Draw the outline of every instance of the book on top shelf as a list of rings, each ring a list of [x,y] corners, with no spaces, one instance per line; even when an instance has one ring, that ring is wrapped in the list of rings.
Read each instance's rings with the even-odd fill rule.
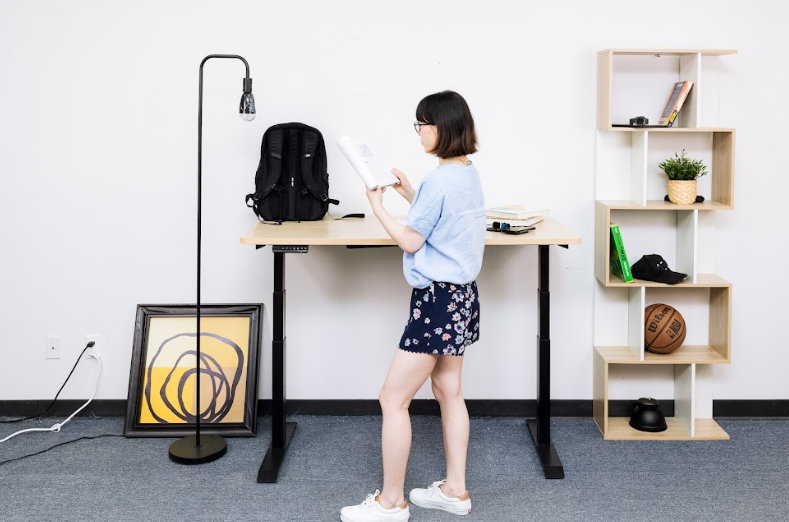
[[[532,207],[527,207],[523,205],[507,205],[505,206],[494,207],[486,209],[486,215],[488,218],[505,219],[517,219],[522,220],[537,217],[545,217],[549,212],[548,208]]]
[[[610,224],[611,233],[610,250],[610,265],[613,274],[620,278],[626,283],[633,283],[633,278],[628,259],[624,246],[620,230],[617,224]]]
[[[691,81],[681,81],[675,83],[658,122],[659,125],[664,125],[667,127],[672,127],[693,85]]]
[[[338,139],[336,143],[354,169],[365,184],[368,189],[373,190],[397,184],[399,180],[392,172],[392,167],[379,158],[373,155],[368,147],[363,143],[359,142],[348,136],[343,136]]]

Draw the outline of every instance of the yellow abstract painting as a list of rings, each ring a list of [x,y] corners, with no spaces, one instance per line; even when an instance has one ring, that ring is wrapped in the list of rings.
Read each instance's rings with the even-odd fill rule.
[[[192,317],[173,317],[162,316],[150,318],[145,344],[146,348],[138,422],[142,424],[177,424],[195,423],[197,414],[197,398],[196,319]],[[200,343],[200,421],[210,423],[240,423],[244,421],[244,415],[249,354],[250,317],[202,317]]]

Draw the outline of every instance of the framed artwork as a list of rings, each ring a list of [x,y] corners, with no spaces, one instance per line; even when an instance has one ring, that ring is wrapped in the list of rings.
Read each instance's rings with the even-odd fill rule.
[[[181,437],[194,434],[197,411],[197,345],[196,305],[137,305],[124,435],[128,437]],[[262,304],[236,304],[232,305],[201,305],[200,366],[200,392],[199,409],[201,433],[228,436],[256,436],[256,426]]]

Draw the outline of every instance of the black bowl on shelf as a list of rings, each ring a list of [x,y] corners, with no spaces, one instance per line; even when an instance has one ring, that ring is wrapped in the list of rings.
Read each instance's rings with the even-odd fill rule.
[[[635,429],[647,432],[659,432],[667,430],[667,426],[663,412],[661,411],[659,401],[652,398],[639,398],[633,410],[629,424]]]

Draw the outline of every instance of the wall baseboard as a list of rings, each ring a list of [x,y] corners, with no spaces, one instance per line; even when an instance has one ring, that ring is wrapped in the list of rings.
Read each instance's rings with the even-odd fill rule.
[[[353,416],[380,415],[380,407],[377,400],[287,400],[286,414]],[[789,400],[719,400],[713,402],[713,417],[718,418],[789,418]],[[470,417],[536,417],[537,400],[477,400],[471,399],[466,401]],[[45,409],[52,401],[40,400],[0,400],[0,417],[23,417],[35,415]],[[592,400],[552,400],[551,405],[552,417],[592,417]],[[125,417],[127,400],[95,400],[78,416]],[[412,415],[440,415],[439,406],[435,400],[418,399],[413,401],[409,409]],[[83,400],[63,400],[57,402],[47,414],[48,417],[67,417],[83,404]],[[623,417],[629,416],[635,401],[611,400],[609,404],[610,416]],[[263,416],[271,413],[271,400],[258,400],[258,413]],[[674,416],[674,400],[661,400],[661,408],[666,416]]]

